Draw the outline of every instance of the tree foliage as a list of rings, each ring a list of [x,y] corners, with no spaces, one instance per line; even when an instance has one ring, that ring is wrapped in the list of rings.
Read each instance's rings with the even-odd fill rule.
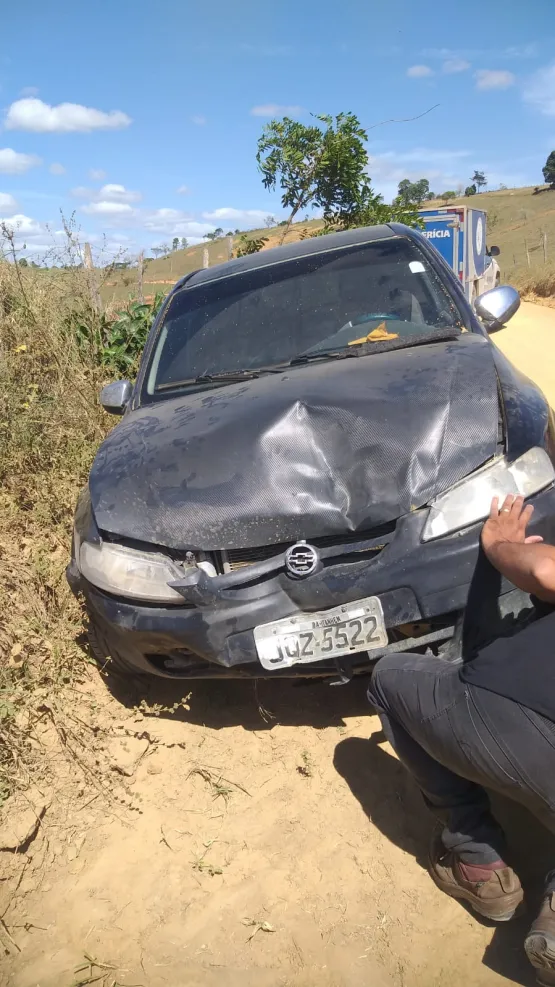
[[[367,135],[354,113],[340,113],[334,117],[327,115],[314,115],[315,124],[307,125],[284,116],[283,120],[273,120],[265,127],[258,143],[257,159],[264,186],[271,191],[280,185],[282,207],[291,211],[287,223],[283,229],[282,240],[298,212],[311,206],[322,211],[326,221],[329,217],[347,216],[358,206],[369,185],[366,169],[368,158],[364,143],[367,139]]]
[[[264,186],[273,191],[279,184],[282,206],[290,211],[288,219],[279,224],[282,230],[280,242],[284,240],[297,212],[311,207],[322,212],[325,227],[319,233],[396,220],[420,225],[413,203],[397,203],[391,207],[384,203],[382,197],[372,190],[368,173],[367,134],[354,113],[340,113],[334,117],[329,115],[313,115],[314,123],[308,125],[285,117],[280,120],[273,120],[266,125],[258,142],[257,159]]]
[[[433,198],[433,194],[430,191],[429,179],[423,178],[413,183],[408,179],[404,179],[399,183],[398,190],[398,194],[395,201],[400,205],[407,207],[414,204],[419,205],[426,199]]]
[[[204,238],[209,240],[213,242],[214,241],[224,236],[224,232],[223,228],[219,227],[212,232],[204,234]]]
[[[550,153],[542,170],[545,182],[555,189],[555,150],[550,152]]]
[[[467,186],[464,193],[465,197],[468,197],[477,193],[477,188],[475,184],[470,184],[472,185]]]
[[[479,193],[487,184],[487,179],[483,171],[475,170],[473,175],[471,181],[477,188]]]
[[[250,255],[260,251],[268,241],[268,238],[263,236],[258,238],[250,237],[246,232],[239,237],[239,241],[236,253],[236,257],[241,257]]]

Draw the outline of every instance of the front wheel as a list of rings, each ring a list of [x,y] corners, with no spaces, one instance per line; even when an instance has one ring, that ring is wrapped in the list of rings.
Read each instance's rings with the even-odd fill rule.
[[[110,642],[109,637],[100,623],[88,612],[88,639],[91,652],[98,666],[101,671],[112,671],[121,674],[138,676],[142,674],[122,656],[114,645]]]

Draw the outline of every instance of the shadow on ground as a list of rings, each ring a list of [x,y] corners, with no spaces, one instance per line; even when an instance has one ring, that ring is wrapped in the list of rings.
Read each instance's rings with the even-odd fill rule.
[[[332,686],[327,682],[289,679],[273,680],[169,680],[155,677],[133,678],[110,672],[108,668],[102,674],[107,687],[117,701],[129,708],[136,706],[143,700],[150,706],[172,707],[176,700],[189,695],[188,710],[178,708],[176,712],[161,711],[161,716],[218,729],[234,726],[242,726],[248,730],[263,731],[277,724],[320,728],[344,725],[344,716],[370,715],[370,709],[366,697],[367,679],[363,677],[352,680],[348,685]]]
[[[389,839],[402,849],[413,855],[421,866],[425,867],[433,820],[426,809],[417,788],[400,763],[379,746],[385,739],[382,733],[376,733],[368,740],[355,737],[346,738],[337,745],[334,758],[335,769],[345,780],[371,822]],[[527,911],[509,923],[492,926],[495,931],[483,957],[483,964],[512,983],[528,987],[535,983],[535,978],[523,950],[523,940],[541,899],[543,877],[554,865],[555,849],[553,836],[521,806],[492,795],[494,813],[505,828],[510,846],[510,862],[520,875],[526,893]]]

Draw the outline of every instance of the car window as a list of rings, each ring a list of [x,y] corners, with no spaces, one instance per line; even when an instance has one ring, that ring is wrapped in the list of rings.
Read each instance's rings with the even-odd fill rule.
[[[170,394],[173,383],[177,387],[200,376],[244,370],[255,370],[285,363],[300,355],[358,344],[374,332],[374,338],[425,333],[435,328],[460,327],[461,317],[453,301],[415,242],[407,237],[394,237],[325,251],[180,290],[169,304],[146,377],[147,395]]]

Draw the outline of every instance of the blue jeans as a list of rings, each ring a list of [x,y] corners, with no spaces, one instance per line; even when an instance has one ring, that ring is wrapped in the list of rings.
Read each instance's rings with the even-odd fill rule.
[[[368,698],[379,714],[385,734],[401,761],[415,779],[430,809],[443,824],[442,840],[446,849],[454,851],[463,862],[471,864],[492,863],[505,855],[504,833],[492,815],[484,786],[526,806],[551,832],[555,833],[555,724],[513,701],[462,682],[459,676],[459,666],[434,657],[406,653],[384,657],[377,663],[368,692]],[[547,891],[555,891],[555,870],[548,875]]]

